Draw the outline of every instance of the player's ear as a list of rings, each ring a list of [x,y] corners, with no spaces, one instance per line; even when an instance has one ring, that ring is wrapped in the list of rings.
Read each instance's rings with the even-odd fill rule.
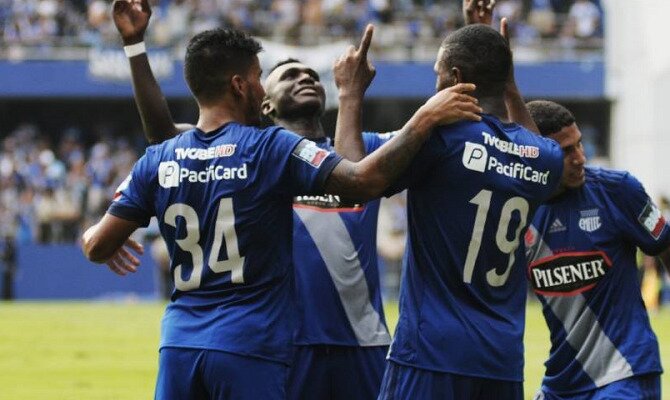
[[[452,67],[451,70],[451,77],[453,80],[453,84],[452,86],[457,84],[460,83],[464,83],[461,71],[458,67]]]
[[[263,115],[269,117],[271,117],[273,113],[274,115],[275,109],[275,108],[270,99],[266,96],[263,100],[262,102],[261,109]]]
[[[247,82],[242,76],[238,75],[234,75],[231,79],[231,88],[232,94],[236,97],[246,97],[246,86]]]

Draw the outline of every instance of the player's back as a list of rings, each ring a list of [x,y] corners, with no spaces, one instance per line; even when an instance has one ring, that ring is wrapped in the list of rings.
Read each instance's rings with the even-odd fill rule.
[[[384,317],[376,248],[377,218],[381,201],[375,200],[362,204],[352,204],[341,200],[339,196],[322,195],[318,196],[297,196],[294,200],[294,256],[298,322],[295,338],[296,345],[313,345],[326,344],[342,346],[388,346],[391,340]],[[370,154],[393,136],[363,133],[366,154]],[[316,143],[322,148],[330,151],[334,149],[329,138]]]
[[[562,153],[556,142],[540,137],[515,124],[504,124],[492,116],[485,115],[480,123],[464,122],[440,128],[425,145],[409,172],[410,179],[408,199],[409,240],[406,257],[405,280],[401,289],[401,314],[391,353],[392,360],[421,368],[465,375],[517,381],[522,380],[523,358],[522,341],[526,292],[523,249],[519,241],[538,205],[551,194],[560,178],[562,170]]]
[[[136,166],[128,186],[122,193],[134,198],[132,194],[147,188],[155,192],[142,200],[158,219],[161,232],[168,246],[175,283],[175,290],[163,320],[161,347],[179,347],[213,349],[285,362],[289,359],[290,341],[293,328],[291,235],[292,229],[292,196],[296,193],[310,193],[322,186],[332,156],[296,135],[276,127],[263,130],[234,123],[230,123],[209,134],[195,128],[157,146],[150,147]]]

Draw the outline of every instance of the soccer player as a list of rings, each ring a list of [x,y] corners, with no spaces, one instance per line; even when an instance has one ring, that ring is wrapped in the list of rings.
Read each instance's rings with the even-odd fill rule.
[[[85,232],[83,240],[84,253],[92,261],[105,262],[117,252],[132,232],[155,215],[170,252],[176,288],[163,320],[156,397],[162,399],[199,398],[264,399],[285,398],[286,363],[290,360],[293,311],[291,301],[293,273],[291,252],[292,196],[330,193],[364,201],[378,196],[404,169],[435,126],[466,118],[477,120],[480,109],[470,97],[459,92],[474,89],[473,85],[461,85],[457,88],[440,92],[424,105],[393,140],[358,163],[351,163],[278,126],[262,130],[251,126],[258,123],[264,90],[260,84],[261,72],[257,56],[260,44],[235,30],[212,30],[196,35],[188,45],[185,66],[187,83],[198,103],[200,114],[197,127],[159,145],[148,148],[120,189],[117,198],[101,221]],[[110,265],[111,270],[122,274],[135,268],[122,263]],[[134,56],[138,46],[126,50]]]
[[[295,268],[298,319],[294,338],[295,348],[287,386],[289,399],[373,399],[377,397],[384,369],[384,361],[391,339],[384,318],[376,251],[376,231],[379,199],[362,204],[348,203],[338,196],[326,195],[299,195],[294,198],[293,260]],[[321,119],[325,105],[325,94],[317,72],[297,60],[291,59],[279,63],[270,71],[265,82],[266,95],[261,112],[275,123],[315,142],[320,148],[331,151],[333,147],[322,126]],[[187,124],[164,125],[172,119],[145,55],[130,58],[136,97],[149,142],[159,143],[193,127]],[[124,43],[141,42],[152,11],[147,7],[127,7],[125,2],[115,6],[114,18]],[[368,66],[366,55],[372,36],[370,27],[355,54],[364,68],[357,69],[363,76],[350,80],[345,87],[363,93],[374,75],[374,70]],[[364,134],[365,153],[369,154],[390,139],[392,135]]]
[[[548,400],[579,399],[661,399],[660,376],[662,371],[657,340],[653,332],[641,297],[636,262],[636,247],[641,248],[646,254],[659,255],[666,266],[670,265],[670,228],[661,213],[637,179],[627,172],[587,166],[580,131],[574,117],[565,107],[551,101],[533,101],[528,104],[528,108],[542,135],[557,140],[564,152],[564,169],[559,193],[539,208],[525,237],[528,259],[528,278],[543,307],[543,312],[550,331],[552,345],[541,390],[535,398]]]
[[[380,399],[523,399],[523,335],[526,293],[525,260],[520,241],[536,208],[556,189],[562,172],[562,153],[556,142],[541,137],[510,121],[505,101],[512,65],[511,54],[506,39],[490,27],[478,24],[464,27],[447,36],[440,48],[435,65],[438,91],[466,81],[477,85],[475,96],[486,113],[481,122],[462,122],[441,128],[426,142],[408,170],[388,193],[408,188],[408,209],[409,233],[400,298],[400,315],[383,380]],[[356,139],[354,134],[343,129],[343,141]]]

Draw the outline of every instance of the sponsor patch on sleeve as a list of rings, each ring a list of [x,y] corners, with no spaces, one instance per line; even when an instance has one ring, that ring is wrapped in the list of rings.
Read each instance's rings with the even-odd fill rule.
[[[329,151],[320,148],[313,142],[309,140],[304,139],[297,145],[292,154],[294,156],[298,158],[307,163],[315,168],[319,168],[330,153]]]
[[[658,239],[663,231],[666,224],[666,221],[661,212],[655,204],[650,200],[648,200],[641,214],[639,215],[638,220],[651,235],[654,239]]]
[[[121,196],[123,190],[127,189],[132,178],[132,174],[129,174],[124,180],[117,188],[113,197],[113,201],[117,201]]]

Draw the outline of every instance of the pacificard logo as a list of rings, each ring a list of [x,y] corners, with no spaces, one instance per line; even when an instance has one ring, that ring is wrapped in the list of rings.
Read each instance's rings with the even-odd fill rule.
[[[607,273],[611,265],[610,261],[603,252],[597,251],[593,252],[584,252],[562,253],[535,261],[529,268],[529,278],[534,289],[537,293],[545,295],[562,296],[574,295],[593,288]]]
[[[480,172],[493,171],[501,175],[516,179],[547,185],[550,172],[548,170],[543,172],[535,170],[530,166],[518,162],[502,163],[493,155],[489,156],[486,147],[480,143],[465,142],[465,146],[462,161],[464,166],[469,169]]]
[[[181,183],[185,181],[189,183],[206,183],[214,181],[241,179],[247,179],[248,174],[247,169],[247,164],[245,163],[240,167],[233,167],[229,168],[215,165],[211,165],[200,171],[189,169],[181,166],[175,161],[168,161],[159,163],[158,178],[160,186],[164,188],[171,188],[178,187]]]

